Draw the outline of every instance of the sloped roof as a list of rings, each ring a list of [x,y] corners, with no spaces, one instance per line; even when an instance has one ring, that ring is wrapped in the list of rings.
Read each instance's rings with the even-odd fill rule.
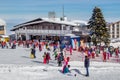
[[[33,22],[42,21],[42,19],[40,18],[38,18],[33,20],[23,23],[19,24],[13,27],[21,26],[25,24],[32,23]]]
[[[58,20],[60,21],[56,20],[52,20],[48,19],[36,18],[38,19],[35,19],[31,21],[30,21],[20,24],[17,25],[12,28],[11,31],[13,31],[18,28],[28,25],[40,23],[45,22],[53,23],[60,24],[69,25],[73,26],[77,26],[75,23],[67,21],[62,21]]]

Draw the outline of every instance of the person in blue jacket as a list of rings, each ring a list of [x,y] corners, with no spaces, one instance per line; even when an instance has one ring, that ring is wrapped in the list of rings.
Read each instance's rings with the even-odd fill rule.
[[[90,62],[89,59],[89,58],[90,57],[86,56],[85,55],[84,66],[86,69],[86,75],[84,76],[88,77],[89,75],[89,68],[88,70]]]
[[[66,73],[70,72],[69,67],[70,69],[70,65],[64,65],[63,67],[63,71],[61,72]]]

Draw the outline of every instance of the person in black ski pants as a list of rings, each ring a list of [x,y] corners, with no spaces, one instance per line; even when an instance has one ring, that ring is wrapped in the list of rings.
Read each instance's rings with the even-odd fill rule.
[[[85,56],[84,65],[84,66],[86,69],[86,75],[84,76],[88,77],[89,75],[89,67],[90,61],[88,56]]]

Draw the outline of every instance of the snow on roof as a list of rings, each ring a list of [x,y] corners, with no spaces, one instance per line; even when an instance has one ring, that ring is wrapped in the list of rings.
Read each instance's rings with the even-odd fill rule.
[[[6,25],[6,22],[4,20],[0,19],[0,27],[2,25]]]
[[[67,21],[62,21],[58,18],[52,19],[47,18],[43,18],[44,22],[45,21],[54,23],[63,24],[69,25],[76,26],[78,25],[74,23],[75,22]]]
[[[48,19],[50,18],[41,18],[44,20],[50,22],[54,22],[58,23],[71,25],[78,26],[78,24],[81,25],[88,25],[87,22],[88,21],[77,20],[67,21],[69,20],[61,21],[60,18]]]
[[[72,21],[64,20],[66,21],[61,21],[60,18],[56,18],[52,19],[48,18],[38,18],[36,22],[36,19],[28,22],[17,25],[12,29],[11,30],[11,31],[17,28],[28,25],[33,24],[45,22],[47,22],[59,24],[67,25],[74,26],[78,26],[78,24],[81,25],[86,25],[87,23],[88,22],[77,20]],[[39,21],[39,19],[40,19],[40,20]]]
[[[65,36],[70,36],[71,38],[78,37],[80,37],[75,35],[76,34],[65,34]]]
[[[87,25],[87,21],[77,20],[75,20],[71,21],[77,24],[80,24]]]

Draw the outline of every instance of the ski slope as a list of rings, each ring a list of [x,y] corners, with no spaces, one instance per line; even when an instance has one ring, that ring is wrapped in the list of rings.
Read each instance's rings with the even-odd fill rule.
[[[51,57],[50,64],[42,64],[43,60],[42,56],[44,51],[47,51],[45,50],[44,50],[41,52],[38,51],[38,49],[36,49],[36,54],[37,58],[35,59],[31,59],[29,58],[30,54],[30,48],[17,47],[17,49],[0,49],[0,80],[120,80],[120,64],[118,63],[99,62],[91,61],[90,64],[90,69],[89,67],[90,72],[90,76],[88,77],[86,77],[84,76],[86,72],[85,73],[84,63],[78,59],[76,58],[80,58],[74,56],[74,60],[73,58],[69,63],[71,65],[70,69],[71,73],[69,73],[65,74],[61,73],[62,67],[58,67],[57,65],[57,61],[55,61],[51,51]],[[76,77],[75,75],[76,73]]]

